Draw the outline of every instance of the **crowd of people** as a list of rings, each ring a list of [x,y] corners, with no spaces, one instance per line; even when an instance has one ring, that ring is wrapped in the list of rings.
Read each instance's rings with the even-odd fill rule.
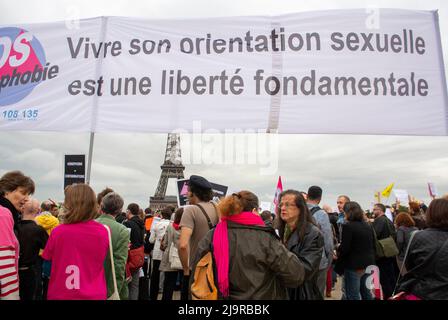
[[[334,212],[329,204],[321,206],[323,191],[319,186],[311,186],[306,192],[290,189],[280,193],[276,212],[261,211],[258,196],[249,190],[239,191],[214,202],[211,183],[202,176],[191,175],[188,187],[188,205],[178,208],[168,206],[155,212],[148,208],[144,210],[136,203],[125,204],[123,198],[109,187],[96,194],[87,184],[72,184],[64,190],[64,202],[59,204],[51,199],[41,202],[31,197],[35,191],[34,181],[18,170],[4,173],[0,180],[0,299],[23,300],[155,300],[173,300],[175,290],[180,290],[180,299],[247,299],[320,300],[330,297],[337,281],[341,282],[342,300],[407,300],[448,299],[448,195],[432,200],[428,207],[411,200],[408,206],[375,204],[372,212],[364,210],[346,195],[339,196],[336,201],[338,212]],[[205,275],[207,282],[205,289],[201,281]]]

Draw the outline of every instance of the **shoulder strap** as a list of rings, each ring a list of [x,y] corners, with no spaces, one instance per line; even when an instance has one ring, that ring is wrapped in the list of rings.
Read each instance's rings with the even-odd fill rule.
[[[202,212],[207,220],[207,222],[210,230],[211,229],[213,228],[213,225],[208,215],[205,210],[200,204],[196,204],[197,208],[198,206]],[[216,206],[215,209],[216,211]]]
[[[402,265],[400,269],[400,272],[399,276],[397,280],[397,284],[398,284],[398,280],[400,280],[401,276],[405,263],[406,260],[409,252],[409,249],[411,245],[413,239],[415,235],[418,231],[419,230],[414,230],[411,234],[405,253],[405,254]]]
[[[411,244],[413,238],[416,233],[420,232],[420,230],[416,230],[412,232],[406,251],[402,266],[400,269],[400,273],[395,286],[394,291],[392,296],[394,295],[400,279],[401,279],[401,273],[406,261]],[[426,260],[427,264],[429,264],[433,259],[437,257],[440,250],[448,243],[448,238],[438,249],[435,253],[434,252],[430,258]]]
[[[403,268],[405,265],[406,259],[408,255],[409,249],[411,245],[412,240],[415,234],[419,232],[421,230],[416,230],[412,232],[406,251],[405,256],[403,260],[403,263],[400,269],[400,273],[395,286],[393,294],[394,295],[400,279],[401,279],[401,275]],[[448,238],[438,249],[427,261],[427,265],[428,264],[437,257],[440,250],[448,243]]]
[[[373,223],[371,223],[369,224],[373,232],[375,242],[377,240],[377,236]]]
[[[387,228],[390,234],[389,236],[392,236],[394,232],[394,230],[392,228],[391,223],[393,226],[393,222],[391,221],[390,220],[387,216],[385,216],[387,220],[386,221]]]
[[[209,248],[211,253],[212,253],[213,259],[214,257],[214,253],[213,240],[214,236],[215,228],[211,229],[212,231],[210,244]]]
[[[387,237],[392,236],[393,233],[389,224],[390,220],[385,215],[376,219],[381,219],[383,216],[386,220],[385,222],[387,230],[389,231],[389,236]],[[374,224],[372,222],[372,228],[374,232],[376,239],[379,240],[377,236],[377,234],[375,230]],[[381,231],[384,229],[379,230]]]
[[[113,284],[114,292],[118,294],[118,289],[116,279],[116,275],[114,263],[113,254],[112,242],[111,233],[109,227],[105,225],[102,225],[106,228],[108,235],[109,245],[109,249],[111,268],[112,272]]]
[[[218,211],[216,204],[212,201],[210,203],[212,204],[215,210],[216,215],[219,216]]]
[[[313,207],[310,211],[311,215],[313,215],[318,211],[322,209],[318,206]]]

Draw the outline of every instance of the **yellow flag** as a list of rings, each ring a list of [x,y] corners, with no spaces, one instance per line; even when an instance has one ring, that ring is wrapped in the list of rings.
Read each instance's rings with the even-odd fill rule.
[[[382,192],[381,195],[384,197],[388,198],[390,195],[394,185],[394,183],[392,183],[386,187]]]

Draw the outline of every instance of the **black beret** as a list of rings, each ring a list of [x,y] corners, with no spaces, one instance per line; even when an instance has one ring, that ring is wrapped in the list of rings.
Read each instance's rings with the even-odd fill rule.
[[[209,181],[204,178],[200,176],[195,175],[191,175],[189,180],[189,184],[190,186],[193,185],[200,188],[205,189],[212,189],[212,187]]]

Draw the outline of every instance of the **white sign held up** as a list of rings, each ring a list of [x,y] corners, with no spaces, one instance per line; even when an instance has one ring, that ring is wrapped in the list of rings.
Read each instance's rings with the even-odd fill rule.
[[[407,191],[402,189],[394,189],[393,191],[398,202],[399,201],[401,205],[407,206],[407,205],[409,201],[409,195]]]

